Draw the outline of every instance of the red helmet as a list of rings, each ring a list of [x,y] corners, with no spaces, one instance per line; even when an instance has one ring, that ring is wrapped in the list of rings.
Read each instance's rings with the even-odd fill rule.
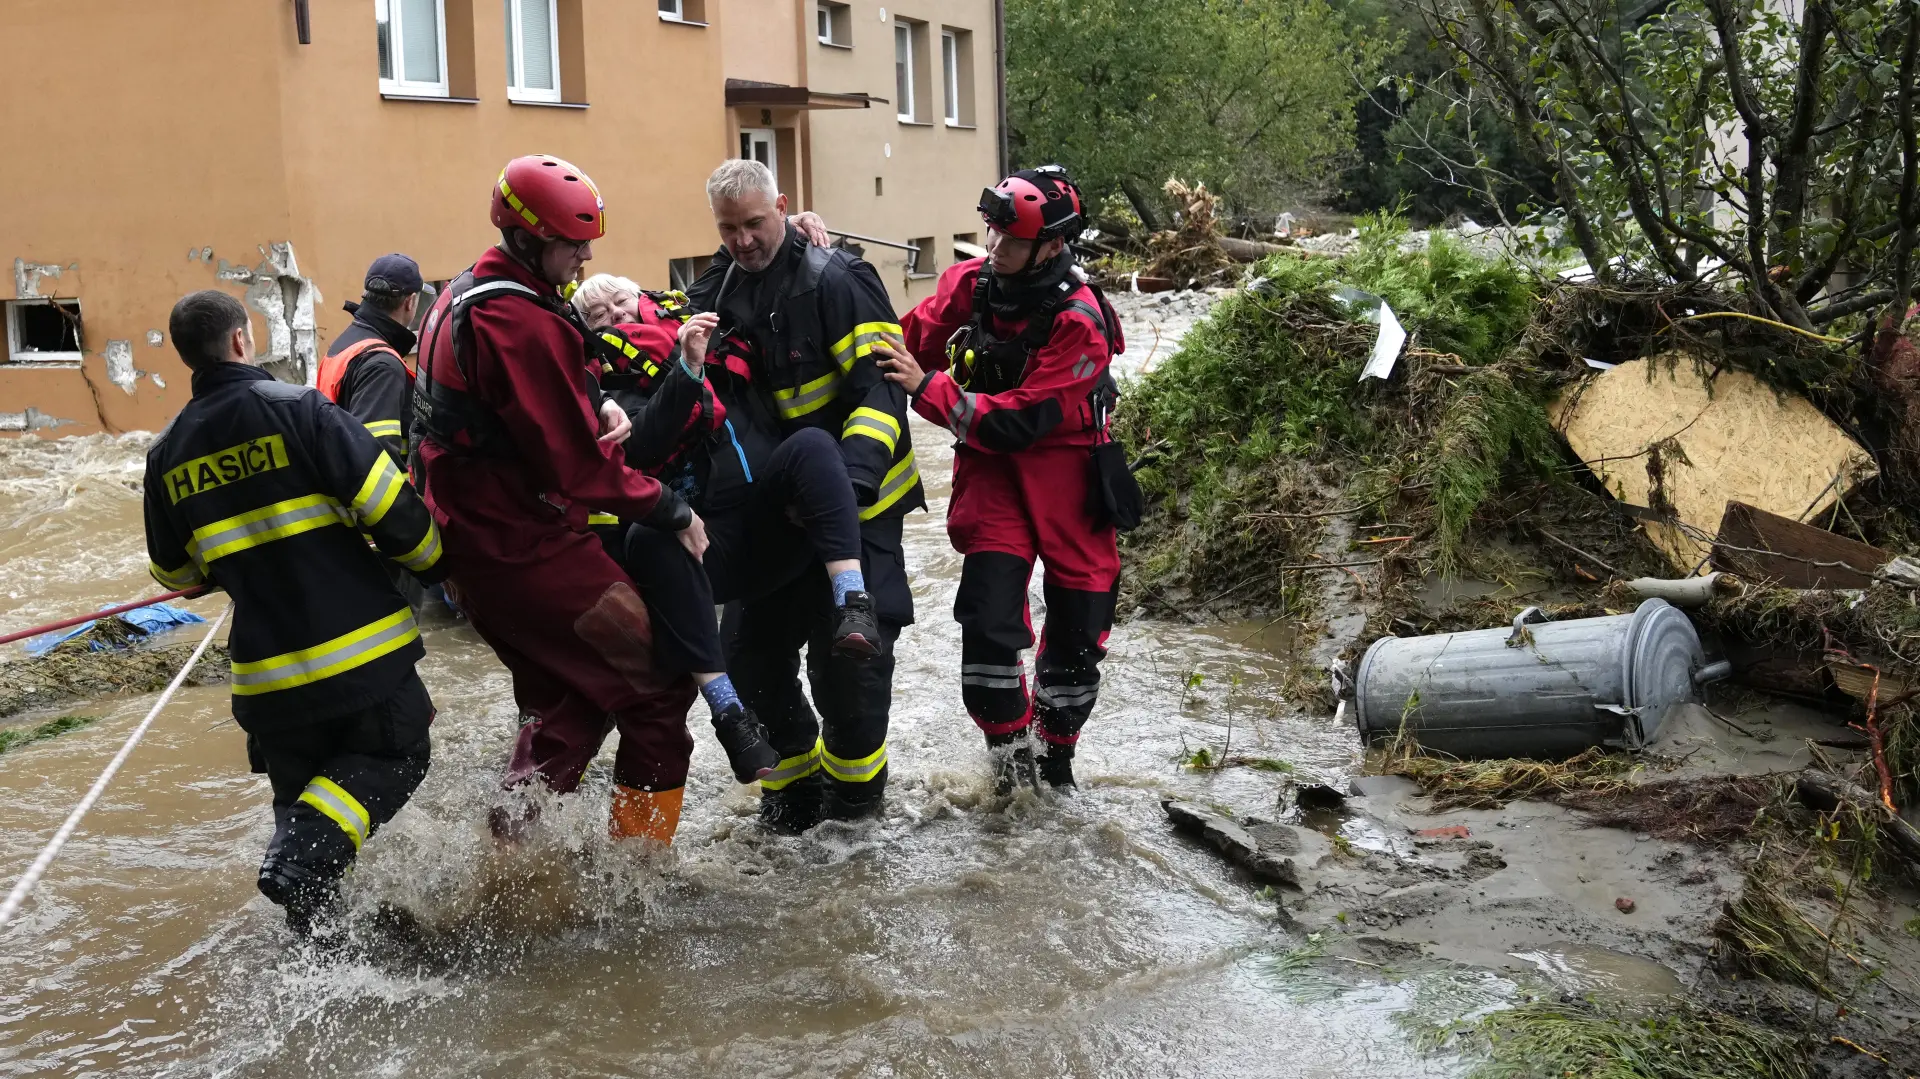
[[[596,186],[584,172],[560,158],[544,155],[517,157],[502,170],[493,192],[491,222],[499,228],[517,227],[545,240],[591,241],[605,236],[604,203]]]
[[[1061,237],[1070,240],[1077,238],[1085,226],[1081,193],[1064,169],[1056,164],[1018,171],[995,187],[984,189],[978,208],[990,228],[1013,238],[1040,241]]]

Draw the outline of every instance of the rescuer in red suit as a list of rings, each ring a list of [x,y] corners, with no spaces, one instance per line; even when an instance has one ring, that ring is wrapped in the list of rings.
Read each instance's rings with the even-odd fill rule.
[[[906,387],[920,416],[951,431],[957,441],[948,521],[949,539],[965,559],[953,613],[962,628],[962,698],[995,755],[997,789],[1004,794],[1033,776],[1036,762],[1028,731],[1035,727],[1045,752],[1037,758],[1038,776],[1059,790],[1074,787],[1072,760],[1080,731],[1096,701],[1120,568],[1115,527],[1100,505],[1090,453],[1108,440],[1107,419],[1118,393],[1108,370],[1112,356],[1124,349],[1115,314],[1081,272],[1067,243],[1085,227],[1080,193],[1062,169],[1052,166],[1017,173],[984,192],[980,208],[989,228],[989,257],[956,264],[942,275],[938,290],[902,319],[907,356],[880,342],[873,349],[888,378]],[[1026,595],[1036,557],[1045,564],[1046,623],[1040,642],[1032,693],[1019,653],[1035,644]]]
[[[491,216],[503,239],[449,286],[424,323],[415,402],[415,478],[440,527],[462,610],[510,670],[523,720],[504,782],[509,787],[537,780],[559,793],[572,791],[608,733],[620,729],[609,833],[670,843],[678,824],[692,741],[684,720],[697,691],[689,678],[656,668],[649,615],[628,578],[589,529],[590,508],[676,533],[696,559],[705,551],[703,524],[679,496],[625,463],[618,444],[598,432],[627,422],[588,376],[584,327],[558,290],[575,279],[604,231],[603,202],[590,178],[557,157],[535,156],[512,160],[494,185]],[[495,832],[511,834],[517,822],[504,810],[495,810]]]

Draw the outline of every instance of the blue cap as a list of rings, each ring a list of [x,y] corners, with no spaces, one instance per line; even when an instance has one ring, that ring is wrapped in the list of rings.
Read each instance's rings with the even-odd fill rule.
[[[416,262],[405,254],[394,253],[378,257],[369,267],[364,284],[365,291],[401,295],[419,292],[423,285],[423,277]]]

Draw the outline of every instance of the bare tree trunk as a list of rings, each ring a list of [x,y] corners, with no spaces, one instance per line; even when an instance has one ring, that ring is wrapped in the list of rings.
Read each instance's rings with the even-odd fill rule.
[[[1898,204],[1899,231],[1896,248],[1891,314],[1896,328],[1904,320],[1913,291],[1913,256],[1920,229],[1920,170],[1920,144],[1916,143],[1915,97],[1916,91],[1916,54],[1920,52],[1920,5],[1909,4],[1906,33],[1899,72],[1897,118],[1903,163],[1902,180]]]
[[[1131,177],[1120,180],[1120,184],[1122,191],[1149,234],[1160,231],[1162,228],[1157,211],[1150,199],[1141,191],[1137,182]]]

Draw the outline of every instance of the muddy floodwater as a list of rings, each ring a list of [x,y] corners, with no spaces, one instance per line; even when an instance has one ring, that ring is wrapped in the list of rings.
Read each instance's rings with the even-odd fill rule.
[[[1281,759],[1341,784],[1356,760],[1352,731],[1289,710],[1276,689],[1293,641],[1270,630],[1132,621],[1115,629],[1100,703],[1082,744],[1078,797],[993,799],[981,739],[959,706],[959,634],[949,615],[960,564],[943,533],[949,453],[939,432],[917,421],[915,434],[934,511],[909,517],[906,552],[921,620],[900,638],[885,818],[779,838],[757,826],[753,790],[732,784],[700,707],[685,819],[672,852],[648,859],[603,839],[609,751],[527,847],[499,852],[483,825],[516,719],[507,674],[473,632],[456,624],[428,628],[424,675],[438,706],[433,769],[410,806],[372,842],[347,887],[356,906],[403,905],[429,927],[424,943],[323,962],[295,947],[253,882],[271,820],[266,779],[249,774],[223,686],[182,691],[103,798],[15,924],[0,933],[0,1075],[387,1076],[1198,1076],[1403,1077],[1459,1074],[1461,1062],[1416,1052],[1411,1020],[1446,1020],[1502,1000],[1511,983],[1465,970],[1303,984],[1283,957],[1303,943],[1280,928],[1271,899],[1168,828],[1159,801],[1171,793],[1249,813],[1273,812],[1277,777],[1245,768],[1195,775],[1175,763],[1183,748],[1219,747],[1231,721],[1234,752]],[[144,437],[0,441],[0,631],[151,593],[139,521]],[[10,886],[151,704],[151,696],[75,703],[0,724],[86,713],[104,718],[79,732],[0,755],[0,883]],[[210,619],[225,599],[189,604]]]

